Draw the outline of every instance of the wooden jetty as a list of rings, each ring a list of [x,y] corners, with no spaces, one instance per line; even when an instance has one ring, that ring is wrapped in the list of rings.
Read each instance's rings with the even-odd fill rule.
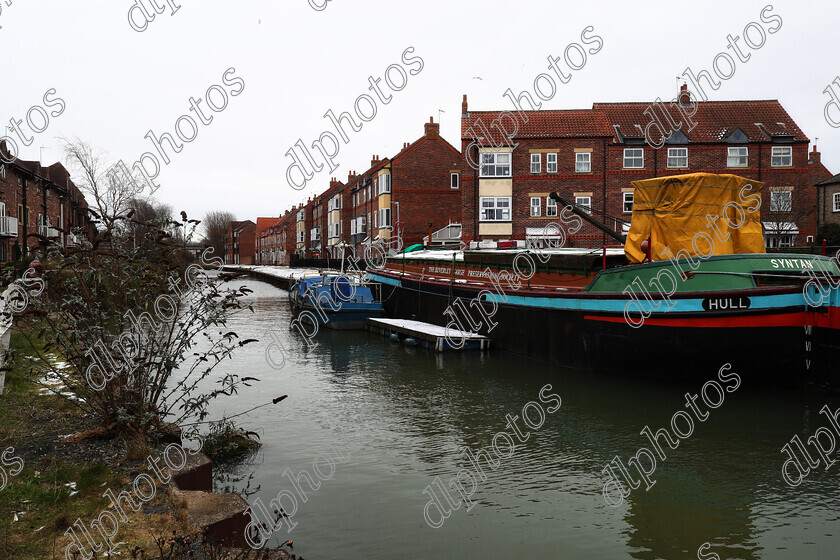
[[[453,350],[490,350],[490,339],[482,335],[418,321],[402,319],[368,318],[366,322],[368,330],[393,338],[398,337],[400,341],[441,352]]]

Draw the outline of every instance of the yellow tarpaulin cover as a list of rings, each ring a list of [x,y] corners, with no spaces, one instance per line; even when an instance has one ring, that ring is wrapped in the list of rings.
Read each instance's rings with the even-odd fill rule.
[[[745,253],[765,253],[765,248],[760,217],[761,192],[764,183],[729,174],[694,173],[632,182],[634,189],[634,203],[631,225],[625,244],[625,254],[632,264],[643,262],[646,256],[640,246],[643,240],[651,236],[651,260],[667,260],[672,255],[677,258]],[[710,248],[709,238],[714,242]]]

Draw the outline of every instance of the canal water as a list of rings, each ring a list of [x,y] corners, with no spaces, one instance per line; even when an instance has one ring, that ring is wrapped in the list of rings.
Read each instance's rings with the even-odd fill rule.
[[[313,348],[289,328],[291,317],[286,291],[255,280],[246,280],[255,312],[237,315],[228,325],[243,338],[260,338],[219,369],[260,378],[261,382],[212,409],[215,417],[234,414],[286,393],[288,400],[252,412],[241,424],[261,434],[263,448],[239,474],[252,474],[250,504],[259,498],[266,505],[284,490],[296,496],[295,528],[288,534],[284,525],[271,542],[294,541],[294,552],[308,560],[345,558],[374,559],[598,558],[679,559],[697,558],[744,559],[836,558],[840,533],[840,466],[812,471],[800,486],[792,488],[782,480],[782,446],[798,433],[804,441],[828,421],[817,412],[825,404],[838,408],[838,399],[816,391],[766,388],[759,380],[745,378],[717,409],[710,409],[706,422],[695,422],[694,431],[673,450],[663,445],[666,457],[650,477],[657,482],[646,492],[644,484],[617,507],[607,505],[601,493],[607,479],[601,470],[617,455],[625,465],[640,447],[651,447],[641,429],[669,428],[673,413],[685,409],[685,392],[699,393],[704,380],[675,384],[621,378],[571,370],[501,352],[438,355],[364,332],[321,331]],[[499,431],[514,435],[505,417],[514,414],[524,442],[516,440],[512,453],[501,435],[496,440],[503,455],[494,468],[479,457],[487,480],[479,478],[469,512],[452,489],[453,510],[434,483],[437,477],[446,485],[462,468],[475,469],[462,454],[462,448],[490,450]],[[432,528],[424,518],[429,484],[450,513],[439,528]],[[270,330],[285,347],[285,364],[278,371],[265,361]],[[315,491],[301,478],[299,492],[284,471],[296,474],[305,470],[319,486]],[[536,430],[522,425],[522,409],[532,400],[527,412]],[[750,355],[728,357],[735,371]],[[434,524],[442,521],[438,508],[426,509]],[[540,390],[550,383],[546,402],[540,402]],[[559,395],[563,403],[557,410],[549,394]],[[277,364],[283,360],[275,347],[270,354]],[[462,475],[466,491],[473,490],[466,475]],[[655,365],[679,369],[679,363]],[[709,371],[708,380],[717,379],[717,371]],[[542,426],[537,408],[545,412]]]

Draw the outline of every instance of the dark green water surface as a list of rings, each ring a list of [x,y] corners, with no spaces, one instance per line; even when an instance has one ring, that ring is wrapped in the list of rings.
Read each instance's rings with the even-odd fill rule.
[[[259,491],[247,498],[252,505],[258,497],[266,505],[285,489],[297,496],[296,526],[289,534],[283,526],[272,541],[295,540],[294,552],[308,559],[522,558],[689,559],[699,558],[788,559],[840,557],[840,492],[838,486],[839,465],[814,471],[795,489],[782,481],[783,445],[798,433],[804,441],[828,421],[817,412],[825,404],[838,408],[838,398],[817,392],[767,387],[759,378],[747,378],[675,449],[663,448],[668,458],[656,465],[653,488],[639,487],[618,507],[609,507],[602,496],[604,466],[617,455],[625,463],[641,446],[651,447],[641,428],[667,428],[675,411],[685,410],[685,392],[698,393],[705,379],[679,384],[629,379],[571,370],[504,352],[436,354],[392,342],[371,333],[323,331],[316,336],[317,348],[307,351],[304,339],[289,330],[290,312],[285,291],[261,282],[247,281],[257,313],[238,315],[230,326],[243,338],[260,338],[260,343],[247,346],[224,369],[258,377],[263,381],[213,409],[214,415],[233,414],[280,395],[290,395],[284,402],[253,412],[242,424],[262,434],[263,449],[245,472],[252,472]],[[425,490],[438,476],[444,484],[470,465],[461,454],[463,447],[489,449],[497,432],[511,433],[505,415],[519,415],[530,400],[539,403],[540,390],[548,383],[563,402],[558,411],[546,412],[557,403],[541,403],[546,419],[537,430],[517,425],[531,434],[493,469],[482,461],[487,480],[479,480],[470,512],[462,504],[435,530],[424,521]],[[302,481],[305,503],[283,471],[308,471],[314,478],[313,459],[339,454],[332,473],[315,492]],[[270,330],[286,348],[285,365],[278,371],[265,362]],[[750,355],[726,357],[736,371]],[[331,474],[330,462],[323,458],[318,463],[324,476]],[[503,454],[510,452],[501,435],[497,440]],[[538,423],[536,407],[530,406],[529,416]],[[680,363],[656,365],[678,371]],[[275,348],[271,355],[277,363],[283,359]],[[711,545],[699,557],[698,548],[707,542]],[[710,371],[706,380],[717,379],[717,371]]]

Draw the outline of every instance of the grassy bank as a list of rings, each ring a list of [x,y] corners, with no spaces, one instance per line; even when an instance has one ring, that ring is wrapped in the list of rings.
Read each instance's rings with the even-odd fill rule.
[[[11,338],[5,393],[0,398],[0,451],[15,448],[5,458],[19,457],[24,463],[23,469],[15,476],[10,475],[18,470],[18,464],[3,465],[8,481],[0,493],[0,558],[28,560],[63,559],[70,540],[64,533],[79,518],[88,528],[102,510],[110,509],[110,501],[102,495],[109,488],[117,494],[125,490],[130,491],[132,482],[139,473],[149,472],[144,460],[155,451],[142,444],[120,438],[90,439],[69,443],[60,437],[98,427],[65,397],[51,394],[35,383],[41,377],[29,357],[33,351],[16,326]],[[131,558],[129,550],[139,545],[149,552],[158,551],[154,540],[163,535],[189,533],[184,514],[167,491],[161,491],[137,513],[129,514],[129,523],[122,523],[115,541],[126,542],[118,549],[122,558]],[[101,535],[91,530],[92,536],[100,543]]]

